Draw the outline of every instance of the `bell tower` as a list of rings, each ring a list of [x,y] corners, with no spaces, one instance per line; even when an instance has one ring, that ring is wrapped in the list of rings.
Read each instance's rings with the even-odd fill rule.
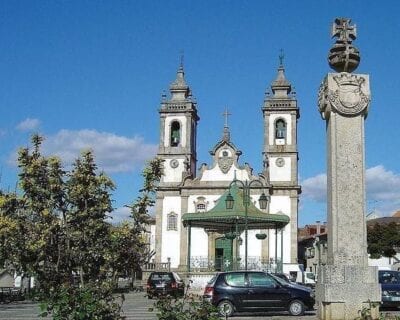
[[[283,64],[283,55],[280,55],[280,63],[277,77],[271,84],[272,95],[267,92],[262,109],[264,120],[264,148],[263,152],[264,166],[264,172],[272,185],[289,186],[298,186],[298,159],[297,136],[297,121],[300,115],[295,96],[292,92],[292,88],[290,83],[285,76],[285,70]]]
[[[180,184],[185,176],[194,176],[196,172],[196,140],[197,122],[199,118],[197,114],[197,104],[192,97],[190,87],[185,83],[183,63],[182,62],[177,72],[176,79],[170,84],[170,99],[163,95],[160,110],[159,108],[160,120],[160,140],[158,154],[159,157],[165,160],[164,167],[164,174],[161,181],[162,184],[173,185]]]
[[[283,64],[283,54],[281,54],[277,77],[271,84],[271,89],[272,93],[267,93],[265,97],[262,109],[264,121],[264,141],[263,154],[264,168],[263,173],[270,187],[271,200],[270,207],[270,213],[286,213],[290,218],[290,226],[286,226],[283,231],[283,237],[286,241],[283,245],[289,253],[283,263],[296,263],[297,259],[297,238],[298,216],[298,204],[301,188],[298,184],[298,157],[297,134],[297,122],[300,114],[295,95],[292,91],[291,83],[285,78],[285,70]]]

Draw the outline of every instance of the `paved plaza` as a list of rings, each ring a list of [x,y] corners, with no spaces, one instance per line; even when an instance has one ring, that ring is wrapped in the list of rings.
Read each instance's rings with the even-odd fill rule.
[[[123,309],[127,320],[157,320],[156,311],[150,312],[149,308],[153,306],[154,300],[150,300],[145,297],[143,292],[138,293],[130,293],[126,294],[126,298]],[[26,301],[0,305],[0,319],[15,320],[36,320],[42,318],[38,318],[39,308],[38,304]],[[251,320],[249,319],[264,320],[268,319],[277,320],[281,319],[288,320],[296,319],[301,320],[317,320],[316,314],[314,310],[313,312],[307,312],[307,314],[301,317],[296,317],[290,316],[286,313],[268,313],[246,314],[241,314],[231,317],[236,320]],[[390,313],[400,316],[400,311],[390,311]],[[44,319],[51,319],[50,316]]]

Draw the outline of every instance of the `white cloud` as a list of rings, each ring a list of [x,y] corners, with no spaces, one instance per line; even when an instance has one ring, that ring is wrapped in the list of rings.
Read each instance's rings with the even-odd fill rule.
[[[156,155],[157,146],[152,144],[145,143],[143,138],[138,136],[131,138],[116,135],[112,133],[102,132],[87,129],[78,131],[64,130],[60,130],[57,134],[46,137],[43,144],[44,153],[50,155],[56,155],[60,157],[66,166],[73,163],[82,150],[89,149],[93,150],[96,162],[99,168],[109,173],[122,172],[129,172],[143,165],[144,162]]]
[[[369,198],[378,201],[392,201],[400,198],[400,175],[397,175],[391,171],[385,169],[383,165],[378,165],[378,166],[367,169],[366,174],[367,193]]]
[[[40,124],[40,120],[39,120],[35,118],[28,118],[20,122],[16,127],[16,129],[20,131],[30,131],[34,130],[38,128]]]
[[[302,188],[302,196],[306,198],[309,198],[317,202],[326,202],[327,186],[327,179],[326,174],[317,174],[319,175],[309,178],[305,179],[301,184]]]
[[[78,158],[83,150],[91,149],[94,153],[95,161],[99,169],[108,173],[131,172],[142,167],[145,161],[155,157],[157,150],[157,146],[152,144],[145,143],[143,138],[139,136],[135,136],[131,138],[116,135],[112,133],[102,132],[86,129],[77,131],[67,130],[61,130],[55,135],[46,136],[43,145],[43,154],[48,155],[55,155],[59,157],[67,168]],[[8,162],[12,165],[16,165],[17,153],[15,150],[9,157]]]
[[[373,211],[380,216],[387,216],[400,209],[400,174],[396,174],[390,170],[386,170],[383,165],[379,165],[366,170],[366,187],[367,209],[369,212]],[[326,202],[327,186],[327,181],[326,174],[319,174],[301,182],[302,188],[302,197],[318,202]]]
[[[130,208],[126,207],[119,207],[121,208],[117,208],[110,213],[109,212],[109,216],[108,221],[113,224],[117,224],[130,219]]]

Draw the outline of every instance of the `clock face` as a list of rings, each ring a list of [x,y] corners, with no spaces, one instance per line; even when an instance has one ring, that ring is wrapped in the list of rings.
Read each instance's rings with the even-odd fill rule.
[[[279,167],[283,167],[285,163],[285,160],[282,158],[277,158],[275,163],[277,163],[275,164]]]
[[[177,159],[172,159],[170,162],[170,166],[173,168],[177,168],[179,165],[179,163]]]

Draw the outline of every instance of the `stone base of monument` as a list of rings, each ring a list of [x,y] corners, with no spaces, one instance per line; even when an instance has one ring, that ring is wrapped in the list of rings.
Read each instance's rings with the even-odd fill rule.
[[[353,320],[361,316],[361,313],[367,310],[371,317],[370,319],[379,319],[379,307],[381,299],[381,290],[378,281],[378,273],[376,267],[360,266],[353,265],[349,266],[343,266],[327,265],[321,266],[316,287],[316,297],[318,313],[318,318],[322,320]]]

